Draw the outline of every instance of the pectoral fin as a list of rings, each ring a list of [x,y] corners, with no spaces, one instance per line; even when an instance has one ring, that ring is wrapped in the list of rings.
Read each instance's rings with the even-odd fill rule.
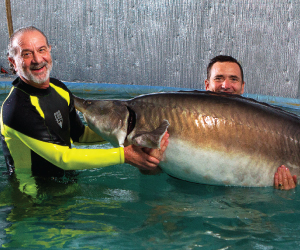
[[[168,126],[170,125],[168,121],[166,120],[164,120],[160,125],[159,127],[154,130],[150,132],[139,132],[132,138],[132,142],[134,145],[151,148],[160,148],[160,143],[163,136],[167,130]]]

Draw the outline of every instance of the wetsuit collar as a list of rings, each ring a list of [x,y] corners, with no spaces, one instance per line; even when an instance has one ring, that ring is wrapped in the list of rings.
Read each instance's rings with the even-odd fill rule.
[[[42,89],[36,88],[26,83],[19,77],[17,77],[12,83],[13,86],[29,94],[30,95],[36,95],[41,96],[48,95],[50,93],[51,89],[50,85],[47,89]],[[51,83],[51,78],[50,81]]]

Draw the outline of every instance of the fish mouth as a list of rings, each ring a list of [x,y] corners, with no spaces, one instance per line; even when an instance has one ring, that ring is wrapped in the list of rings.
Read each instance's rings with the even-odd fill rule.
[[[125,139],[126,140],[128,135],[132,132],[135,127],[136,123],[136,113],[133,111],[135,110],[133,110],[127,106],[127,110],[129,111],[129,115],[127,121],[128,126],[127,127],[127,135]]]

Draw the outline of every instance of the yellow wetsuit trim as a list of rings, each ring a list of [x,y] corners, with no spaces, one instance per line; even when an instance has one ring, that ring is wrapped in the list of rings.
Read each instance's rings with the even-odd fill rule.
[[[37,187],[35,180],[32,176],[31,171],[31,169],[15,169],[15,173],[19,183],[19,190],[22,192],[26,193],[26,194],[31,196],[34,198],[36,198],[38,190]]]
[[[74,145],[80,145],[84,144],[87,145],[91,145],[107,143],[107,141],[103,139],[100,135],[97,134],[88,127],[86,125],[85,128],[83,135],[79,138],[79,142],[77,143],[75,143],[73,142]]]
[[[68,147],[41,141],[27,136],[5,125],[4,124],[6,141],[10,149],[15,148],[17,152],[11,151],[11,155],[15,161],[15,168],[25,168],[23,167],[31,168],[31,161],[25,157],[26,162],[22,161],[22,156],[29,155],[28,152],[24,155],[20,148],[24,149],[27,147],[35,152],[56,166],[64,170],[77,170],[97,168],[104,167],[117,164],[121,164],[125,162],[123,147],[107,149],[82,149],[70,148]],[[21,147],[13,147],[12,143],[19,143],[24,145],[18,145]]]
[[[70,97],[69,93],[65,90],[51,83],[50,82],[50,86],[55,89],[55,91],[67,101],[68,105],[70,104]]]
[[[2,114],[3,106],[1,106],[1,116],[0,121],[1,119],[0,123],[1,121],[1,130],[2,132],[4,128],[3,127],[3,123],[2,116],[3,118]],[[5,100],[7,100],[14,89],[14,87],[12,87],[8,95],[5,99],[3,103],[7,101]]]
[[[50,82],[50,86],[55,89],[55,91],[67,101],[68,105],[70,104],[70,97],[68,92],[57,86],[51,83]],[[41,108],[39,104],[39,100],[37,96],[30,96],[31,103],[36,109],[37,110],[41,117],[45,119],[45,117],[44,113]]]
[[[45,117],[44,113],[41,108],[39,104],[39,101],[37,97],[35,96],[30,96],[31,103],[36,109],[37,110],[41,117],[45,119]]]
[[[10,146],[10,152],[13,157],[15,164],[15,173],[17,178],[19,182],[19,187],[20,191],[32,196],[32,197],[36,197],[37,192],[35,180],[31,177],[32,173],[31,172],[31,157],[30,148],[29,148],[22,142],[19,139],[9,136],[3,128],[7,129],[7,126],[2,124],[3,127],[1,128],[2,134],[4,130],[5,132],[5,140],[8,146],[9,144]]]

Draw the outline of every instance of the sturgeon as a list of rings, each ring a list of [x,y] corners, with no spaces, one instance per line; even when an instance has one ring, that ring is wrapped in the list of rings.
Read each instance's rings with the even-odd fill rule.
[[[161,138],[167,129],[169,133],[169,144],[165,152],[164,161],[160,161],[160,166],[168,175],[191,182],[215,185],[242,186],[253,187],[272,186],[274,174],[280,165],[284,165],[290,168],[292,174],[300,175],[300,118],[296,115],[276,107],[241,96],[203,91],[164,92],[142,95],[129,100],[86,100],[74,97],[76,109],[82,113],[89,127],[116,147],[126,144],[133,144],[144,147],[159,148]]]

